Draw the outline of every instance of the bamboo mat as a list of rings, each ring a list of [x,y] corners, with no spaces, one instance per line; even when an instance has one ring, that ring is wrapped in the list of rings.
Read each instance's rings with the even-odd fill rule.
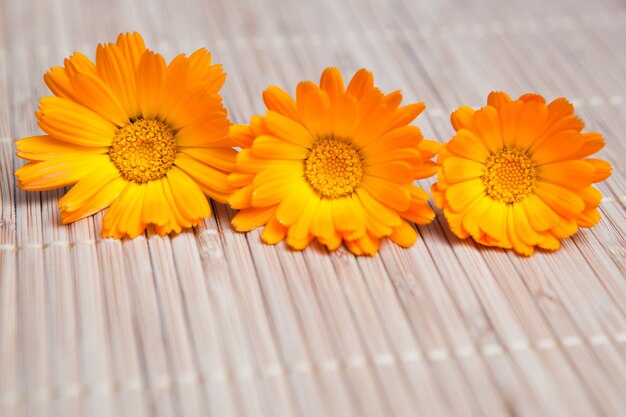
[[[623,165],[626,143],[626,5],[623,0],[500,1],[328,0],[293,2],[285,0],[136,1],[120,0],[0,0],[0,275],[0,416],[361,416],[611,416],[626,416],[626,264],[625,225],[626,177]],[[428,110],[416,121],[427,137],[443,141],[453,135],[448,113],[460,104],[481,106],[490,90],[504,90],[515,96],[527,92],[572,99],[588,130],[603,132],[608,146],[599,155],[613,163],[614,175],[599,187],[603,194],[601,223],[567,240],[556,254],[541,252],[529,259],[457,239],[449,232],[441,215],[430,225],[418,228],[420,240],[408,251],[383,242],[379,256],[357,259],[344,250],[329,254],[317,244],[300,253],[260,244],[260,233],[235,234],[228,223],[234,212],[214,203],[214,215],[201,227],[172,238],[149,233],[131,241],[100,240],[101,215],[62,227],[56,205],[64,190],[32,194],[15,189],[13,171],[24,162],[14,157],[14,139],[38,133],[33,114],[38,98],[47,94],[41,75],[76,50],[93,56],[97,42],[113,41],[120,31],[142,32],[149,47],[170,57],[206,46],[229,74],[223,93],[232,121],[240,123],[264,109],[260,92],[271,83],[293,92],[298,80],[317,80],[324,66],[337,66],[348,76],[361,66],[371,69],[383,90],[402,89],[407,101],[426,101]]]

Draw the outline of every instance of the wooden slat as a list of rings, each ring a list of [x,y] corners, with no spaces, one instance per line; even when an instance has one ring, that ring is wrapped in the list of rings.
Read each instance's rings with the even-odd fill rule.
[[[390,1],[361,0],[302,2],[279,0],[81,1],[77,0],[0,2],[0,416],[381,416],[621,416],[626,408],[626,214],[626,170],[622,161],[626,151],[626,56],[622,48],[626,32],[626,10],[621,0],[504,3],[496,0]],[[168,58],[206,46],[229,75],[222,92],[233,123],[246,123],[252,115],[264,112],[261,92],[271,83],[293,93],[299,80],[318,80],[323,67],[338,66],[346,78],[365,65],[385,92],[401,88],[407,102],[425,101],[428,109],[415,121],[426,137],[445,142],[453,133],[448,114],[459,105],[482,106],[490,90],[504,90],[514,96],[528,92],[571,99],[589,131],[602,131],[607,143],[600,156],[613,164],[614,174],[598,187],[603,194],[601,223],[566,240],[558,253],[539,252],[530,259],[455,238],[440,211],[433,224],[417,227],[419,241],[407,250],[384,241],[377,257],[356,258],[343,248],[331,254],[316,242],[302,252],[289,251],[285,244],[263,245],[259,229],[246,234],[235,233],[229,224],[234,212],[222,204],[212,202],[213,214],[202,226],[173,237],[160,237],[152,230],[131,241],[100,239],[103,213],[67,226],[60,224],[57,202],[66,190],[32,193],[15,189],[14,170],[25,162],[14,156],[14,139],[39,133],[34,115],[38,99],[48,94],[40,75],[76,50],[93,57],[97,43],[113,41],[119,32],[140,30],[150,47]],[[426,190],[434,178],[418,181]]]

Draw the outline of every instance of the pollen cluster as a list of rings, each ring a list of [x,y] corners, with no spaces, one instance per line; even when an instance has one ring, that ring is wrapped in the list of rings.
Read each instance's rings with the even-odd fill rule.
[[[127,180],[143,183],[159,179],[170,169],[174,162],[176,151],[174,132],[162,121],[140,119],[117,130],[114,136],[109,153],[111,160]]]
[[[481,178],[486,188],[487,194],[494,200],[508,204],[512,204],[521,201],[533,191],[536,183],[537,176],[534,162],[528,156],[525,152],[516,152],[506,148],[499,152],[491,155],[485,161],[483,174]]]
[[[355,149],[347,143],[331,137],[317,140],[310,150],[305,161],[305,178],[312,188],[323,197],[330,198],[339,198],[351,194],[361,183],[363,172],[361,158]]]

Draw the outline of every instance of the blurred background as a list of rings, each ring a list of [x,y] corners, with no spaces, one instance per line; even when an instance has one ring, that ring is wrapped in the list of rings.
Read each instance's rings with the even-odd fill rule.
[[[626,3],[622,0],[530,0],[517,2],[497,0],[315,0],[0,0],[0,203],[0,416],[314,416],[490,416],[626,416],[626,300],[624,226],[626,102]],[[603,131],[608,145],[599,156],[612,162],[615,174],[601,186],[603,221],[595,228],[564,242],[564,249],[553,255],[541,253],[528,260],[502,251],[482,249],[451,236],[441,215],[432,225],[419,227],[420,241],[406,252],[385,243],[378,257],[357,259],[342,251],[328,255],[319,247],[295,254],[281,246],[263,247],[256,230],[247,235],[231,234],[229,209],[214,203],[215,215],[202,227],[171,239],[149,234],[128,242],[100,240],[101,214],[68,227],[59,225],[56,202],[63,191],[25,193],[14,189],[13,170],[24,162],[14,157],[13,140],[39,133],[33,114],[41,97],[48,94],[41,75],[77,50],[93,58],[96,45],[127,31],[140,31],[149,48],[170,57],[206,46],[229,75],[222,92],[232,121],[245,124],[253,114],[264,112],[261,93],[270,83],[293,93],[299,80],[317,80],[325,66],[337,66],[347,79],[360,67],[370,68],[383,92],[401,89],[407,102],[425,101],[427,109],[416,121],[427,137],[444,142],[452,136],[449,113],[460,105],[483,106],[490,90],[507,91],[512,97],[535,91],[550,100],[564,95],[573,101],[588,130]],[[150,264],[135,262],[149,255]]]

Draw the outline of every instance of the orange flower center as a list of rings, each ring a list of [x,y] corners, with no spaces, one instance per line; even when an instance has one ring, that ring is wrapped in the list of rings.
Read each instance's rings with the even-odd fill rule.
[[[520,201],[527,197],[534,189],[536,182],[537,175],[534,162],[528,156],[525,152],[515,152],[507,148],[499,152],[491,155],[485,161],[483,174],[481,178],[486,188],[487,194],[494,200],[509,204],[515,203]]]
[[[168,171],[173,164],[177,150],[173,132],[165,123],[155,120],[145,120],[142,119],[116,130],[109,153],[111,160],[127,180],[143,183],[159,179]]]
[[[358,153],[351,145],[331,137],[317,140],[310,150],[305,161],[305,178],[312,188],[323,197],[330,198],[339,198],[351,194],[361,183],[363,175],[363,169],[361,159]]]

